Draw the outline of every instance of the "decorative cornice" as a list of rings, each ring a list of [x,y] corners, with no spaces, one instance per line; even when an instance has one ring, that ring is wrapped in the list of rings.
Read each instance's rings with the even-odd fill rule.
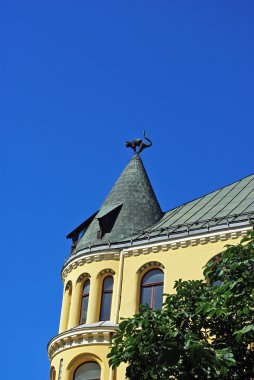
[[[134,256],[138,256],[143,254],[146,255],[152,253],[161,251],[166,252],[170,250],[176,250],[180,248],[194,247],[195,246],[218,242],[221,241],[225,241],[233,239],[241,238],[247,235],[247,232],[253,228],[251,227],[247,227],[243,229],[236,229],[232,231],[216,232],[198,235],[194,238],[193,237],[178,239],[173,240],[156,244],[148,244],[144,246],[137,248],[132,248],[123,250],[124,257]]]
[[[49,343],[47,348],[48,352],[49,359],[52,360],[55,355],[61,352],[69,349],[75,347],[90,345],[108,345],[111,343],[113,334],[117,329],[119,325],[112,325],[110,326],[93,327],[87,328],[87,327],[69,330],[65,332],[60,334],[52,339]]]
[[[138,256],[142,254],[146,254],[155,253],[161,251],[166,252],[170,250],[176,250],[180,248],[186,248],[192,246],[202,245],[210,243],[214,243],[220,241],[225,241],[240,238],[246,236],[248,230],[254,229],[252,225],[244,223],[233,227],[223,226],[219,229],[204,231],[190,235],[169,237],[165,236],[154,240],[151,239],[140,241],[139,245],[129,244],[122,247],[123,253],[125,257],[134,256]],[[112,250],[97,251],[89,254],[85,251],[76,258],[74,257],[70,262],[66,262],[61,274],[63,281],[71,271],[76,268],[96,261],[113,260],[119,260],[120,252],[121,252],[120,248]]]
[[[61,274],[62,280],[64,280],[71,271],[86,264],[91,264],[89,263],[107,260],[119,260],[119,255],[120,251],[121,250],[117,249],[113,251],[107,251],[103,253],[98,253],[98,252],[90,254],[85,254],[84,256],[78,257],[65,266],[64,267]]]

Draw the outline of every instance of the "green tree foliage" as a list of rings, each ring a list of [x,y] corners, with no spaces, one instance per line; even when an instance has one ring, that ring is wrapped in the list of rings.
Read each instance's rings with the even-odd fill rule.
[[[144,306],[140,313],[122,321],[119,326],[119,330],[114,339],[109,357],[109,363],[114,368],[118,367],[122,362],[127,363],[126,377],[132,380],[162,380],[166,379],[189,380],[194,379],[205,380],[209,379],[230,380],[234,379],[245,380],[254,378],[254,350],[251,345],[254,340],[254,232],[250,232],[239,244],[234,246],[230,245],[226,246],[226,250],[215,259],[210,261],[204,269],[205,280],[175,281],[175,294],[166,295],[166,300],[162,309],[154,311]]]

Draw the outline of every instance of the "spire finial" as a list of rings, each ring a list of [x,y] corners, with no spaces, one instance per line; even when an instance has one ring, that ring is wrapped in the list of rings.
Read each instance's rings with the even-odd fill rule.
[[[140,154],[144,149],[152,146],[152,141],[148,138],[146,136],[145,131],[143,131],[144,138],[149,142],[148,144],[143,141],[143,140],[138,138],[130,142],[131,141],[126,141],[126,144],[125,144],[127,148],[132,148],[135,153]],[[137,152],[137,147],[139,148]]]

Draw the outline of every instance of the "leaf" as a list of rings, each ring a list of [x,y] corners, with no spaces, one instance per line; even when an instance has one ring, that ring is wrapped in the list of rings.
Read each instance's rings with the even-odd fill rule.
[[[180,374],[179,372],[178,379],[181,380],[191,380],[194,378],[187,372],[181,372]]]

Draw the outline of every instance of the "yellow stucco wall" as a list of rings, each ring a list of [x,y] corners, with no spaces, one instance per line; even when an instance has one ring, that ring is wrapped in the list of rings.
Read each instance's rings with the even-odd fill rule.
[[[92,262],[83,266],[79,266],[70,272],[64,282],[64,289],[68,283],[72,283],[72,300],[69,313],[65,309],[65,298],[68,298],[68,292],[64,291],[63,303],[60,321],[59,333],[60,333],[66,330],[65,326],[68,326],[68,329],[75,327],[79,324],[79,320],[81,301],[81,294],[84,281],[89,278],[90,280],[90,288],[88,310],[87,323],[93,323],[99,321],[100,305],[100,299],[103,281],[106,276],[113,276],[114,279],[112,305],[112,313],[111,320],[113,317],[113,311],[115,307],[116,297],[116,292],[118,268],[118,260],[105,260],[97,262]],[[84,274],[87,274],[83,281],[78,282],[79,277]],[[72,316],[72,321],[69,320],[69,315]],[[113,271],[113,274],[106,271],[108,270]],[[68,299],[66,303],[68,304]]]
[[[184,248],[179,248],[175,250],[165,251],[167,252],[161,251],[154,253],[150,253],[146,255],[132,256],[124,259],[124,272],[122,288],[122,299],[120,311],[120,317],[128,317],[138,311],[140,291],[140,279],[142,275],[138,274],[140,268],[147,263],[156,261],[164,266],[164,293],[172,293],[173,291],[174,282],[179,279],[187,280],[192,279],[203,279],[203,267],[212,257],[224,250],[225,242],[218,242],[208,244]],[[237,240],[227,241],[227,244],[236,244]]]
[[[140,292],[140,281],[144,272],[154,267],[154,263],[142,271],[141,268],[150,263],[158,262],[164,273],[164,293],[173,293],[174,282],[180,278],[184,280],[193,279],[199,279],[203,278],[203,267],[211,258],[224,250],[225,244],[235,244],[239,242],[240,238],[231,240],[211,242],[204,244],[190,245],[185,248],[178,247],[177,249],[164,250],[157,246],[157,252],[142,253],[142,249],[139,253],[129,251],[123,261],[123,275],[120,289],[118,289],[119,265],[121,265],[120,254],[120,250],[118,251],[119,257],[115,254],[114,259],[108,260],[94,261],[80,265],[70,271],[67,275],[64,281],[64,289],[63,302],[59,333],[72,328],[78,325],[79,321],[82,287],[85,279],[89,278],[91,282],[90,289],[87,323],[99,322],[100,305],[102,285],[103,279],[108,275],[112,275],[114,279],[114,283],[111,313],[111,322],[117,313],[116,308],[118,304],[117,297],[121,292],[120,303],[119,317],[129,317],[138,311]],[[73,375],[76,368],[81,364],[87,361],[97,361],[101,367],[101,380],[125,380],[125,366],[121,366],[115,375],[110,370],[108,364],[107,355],[109,351],[108,345],[94,345],[83,345],[76,347],[70,347],[60,352],[53,357],[51,364],[56,370],[56,379],[58,379],[60,359],[63,359],[61,380],[73,380]],[[83,273],[85,276],[82,281],[77,281]],[[69,289],[70,283],[72,287],[71,296]],[[65,290],[67,283],[69,288]]]
[[[72,380],[75,370],[82,364],[86,362],[93,361],[97,362],[101,367],[101,379],[109,379],[109,368],[106,357],[108,353],[108,347],[104,346],[89,345],[85,347],[80,346],[80,347],[71,348],[60,353],[53,358],[51,365],[56,368],[56,373],[59,374],[59,369],[61,358],[62,360],[62,373],[61,380]]]

